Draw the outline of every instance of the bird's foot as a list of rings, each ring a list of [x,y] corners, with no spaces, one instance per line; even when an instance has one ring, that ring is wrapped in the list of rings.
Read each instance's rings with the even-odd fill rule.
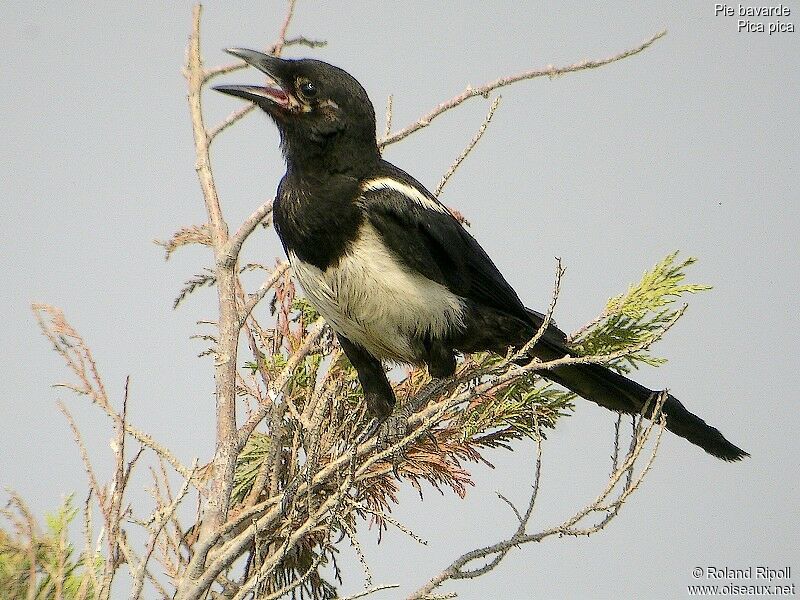
[[[400,410],[388,417],[378,426],[377,433],[376,446],[379,452],[383,451],[398,443],[405,438],[408,432],[408,423],[409,417],[405,410]]]
[[[378,452],[382,452],[391,448],[399,443],[407,436],[409,415],[405,410],[401,409],[386,418],[384,422],[380,425],[377,433],[376,446]],[[399,466],[405,457],[405,448],[396,448],[391,452],[387,458],[391,461],[394,475],[399,481]]]
[[[357,447],[370,439],[378,433],[382,425],[388,419],[385,417],[381,418],[377,417],[372,419],[366,428],[355,438],[354,445]]]

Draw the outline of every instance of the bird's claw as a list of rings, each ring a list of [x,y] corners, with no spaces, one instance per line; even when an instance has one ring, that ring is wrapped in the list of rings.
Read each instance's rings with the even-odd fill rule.
[[[368,427],[363,430],[356,438],[355,443],[357,446],[371,439],[380,430],[382,425],[388,419],[384,418],[373,418]]]
[[[376,448],[378,452],[382,452],[390,448],[405,438],[408,432],[408,415],[405,410],[399,410],[385,418],[373,418],[368,427],[361,432],[354,442],[357,446],[376,436]],[[393,473],[398,480],[400,479],[399,466],[405,454],[401,448],[391,453],[390,457]]]
[[[376,445],[379,452],[383,451],[395,444],[396,444],[406,437],[408,430],[408,415],[403,411],[399,411],[387,417],[379,426],[377,434]]]
[[[397,444],[406,437],[408,430],[408,416],[405,411],[401,410],[391,415],[383,422],[379,428],[376,441],[376,447],[379,452],[386,450]],[[405,449],[396,449],[390,454],[389,458],[392,464],[392,471],[396,479],[400,480],[399,466],[405,456]]]

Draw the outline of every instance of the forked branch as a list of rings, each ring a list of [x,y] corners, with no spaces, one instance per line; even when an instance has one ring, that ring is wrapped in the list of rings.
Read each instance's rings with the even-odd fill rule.
[[[546,76],[550,78],[569,73],[601,67],[637,54],[646,49],[659,39],[666,35],[666,30],[662,30],[644,42],[635,47],[626,50],[604,59],[594,60],[586,60],[562,67],[557,67],[550,65],[544,68],[525,71],[514,75],[502,77],[477,87],[469,86],[461,93],[441,103],[415,122],[392,134],[386,134],[380,142],[382,147],[398,142],[419,130],[428,126],[437,117],[461,104],[467,100],[479,96],[485,96],[498,89],[522,81]]]

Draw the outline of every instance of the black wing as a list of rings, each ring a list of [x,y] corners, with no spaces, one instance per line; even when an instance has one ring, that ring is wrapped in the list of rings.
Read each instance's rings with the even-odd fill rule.
[[[385,243],[407,267],[444,286],[457,295],[471,300],[479,304],[494,308],[529,322],[530,315],[515,292],[480,245],[426,188],[405,172],[383,160],[381,172],[366,183],[360,202],[369,221],[381,235]]]

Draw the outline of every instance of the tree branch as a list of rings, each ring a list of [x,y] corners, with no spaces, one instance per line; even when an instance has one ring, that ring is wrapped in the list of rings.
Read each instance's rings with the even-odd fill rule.
[[[223,215],[214,183],[209,154],[208,137],[202,113],[201,95],[206,76],[202,66],[200,46],[200,24],[202,8],[197,4],[193,10],[192,28],[187,53],[187,65],[185,71],[189,89],[188,98],[197,159],[195,167],[202,190],[208,216],[215,259],[214,273],[217,284],[219,313],[218,326],[219,333],[215,355],[216,437],[213,478],[200,534],[202,539],[226,520],[236,461],[236,423],[235,400],[236,365],[239,329],[236,299],[236,257],[226,252],[228,243],[228,227]],[[197,575],[191,572],[190,577]]]
[[[229,243],[223,252],[224,256],[223,260],[227,262],[233,262],[237,259],[243,243],[259,224],[271,214],[274,200],[269,200],[260,206],[241,224],[239,228],[230,239]]]
[[[469,86],[460,94],[440,104],[412,124],[393,134],[384,136],[379,144],[381,148],[399,141],[427,126],[437,117],[461,104],[467,100],[479,96],[486,96],[494,90],[525,80],[546,76],[551,78],[568,73],[601,67],[640,53],[666,34],[666,29],[657,33],[641,44],[604,59],[594,60],[586,60],[563,67],[555,67],[551,65],[542,69],[529,70],[512,76],[502,77],[478,87]]]
[[[500,103],[501,97],[497,96],[493,101],[487,114],[481,126],[462,152],[450,167],[442,178],[434,191],[434,196],[438,197],[449,180],[465,159],[474,148],[480,140],[488,127]],[[389,120],[387,117],[387,130],[389,125]]]
[[[527,534],[526,530],[538,492],[538,485],[541,468],[540,445],[537,451],[537,457],[534,486],[528,508],[514,534],[508,538],[490,546],[476,549],[462,555],[433,577],[423,586],[408,596],[406,600],[422,600],[430,597],[430,593],[446,581],[452,579],[471,579],[491,571],[512,548],[531,542],[538,542],[555,535],[589,535],[603,529],[618,513],[621,506],[639,484],[651,467],[657,453],[661,434],[665,426],[665,420],[660,410],[667,397],[667,393],[661,393],[653,410],[653,420],[635,436],[625,461],[610,476],[606,486],[594,501],[558,525],[535,534]],[[630,480],[610,506],[603,505],[623,476],[631,473],[647,442],[657,426],[656,441],[643,469],[636,480]],[[593,526],[583,529],[577,529],[573,527],[594,512],[607,512],[605,518]],[[471,562],[492,557],[490,562],[478,568],[470,570],[463,569]]]

